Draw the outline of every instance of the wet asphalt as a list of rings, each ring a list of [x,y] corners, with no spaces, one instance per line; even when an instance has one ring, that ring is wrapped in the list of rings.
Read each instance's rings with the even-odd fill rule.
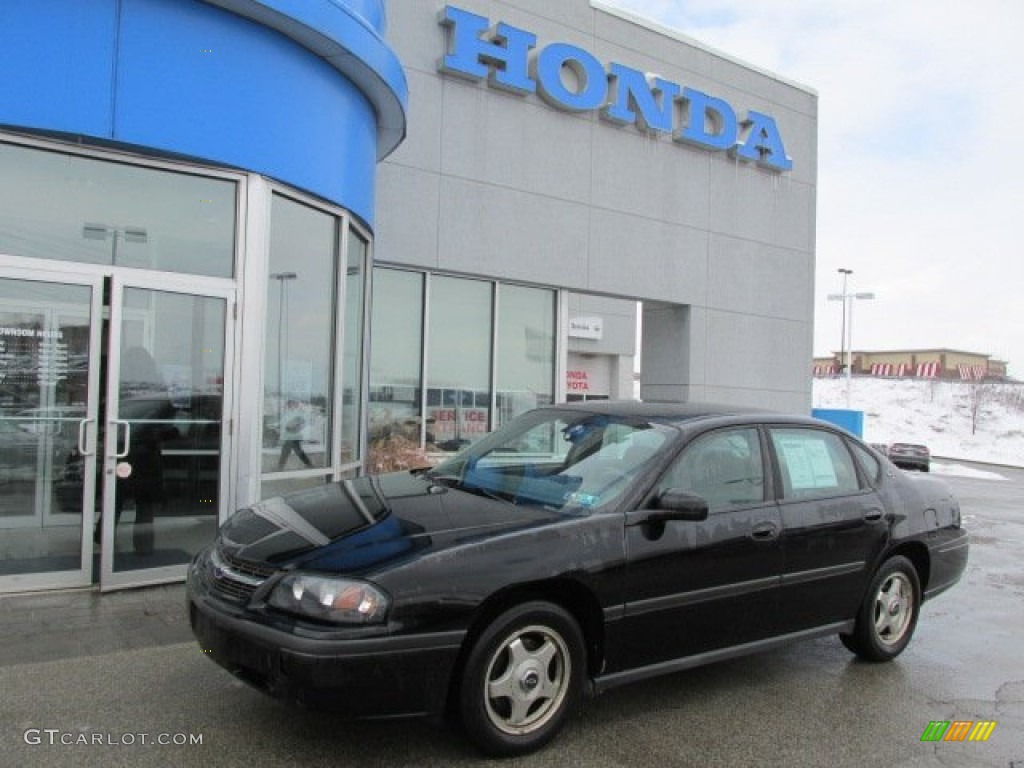
[[[906,652],[889,665],[859,663],[835,638],[826,638],[617,689],[587,703],[555,743],[537,754],[503,762],[507,766],[904,766],[911,768],[962,766],[1024,767],[1024,470],[998,468],[1002,480],[947,477],[959,497],[972,541],[970,565],[962,583],[924,606],[915,637]],[[83,592],[0,597],[0,766],[440,766],[488,764],[453,729],[415,721],[355,723],[282,705],[243,685],[206,658],[189,634],[181,584],[101,595]],[[995,721],[987,742],[921,742],[929,721]]]

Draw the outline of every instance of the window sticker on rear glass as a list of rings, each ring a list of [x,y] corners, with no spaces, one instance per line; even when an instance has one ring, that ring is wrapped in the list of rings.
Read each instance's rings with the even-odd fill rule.
[[[795,490],[836,487],[838,482],[834,467],[828,450],[824,440],[816,438],[781,436],[777,443],[779,449],[783,455],[784,463],[788,470],[791,487]]]

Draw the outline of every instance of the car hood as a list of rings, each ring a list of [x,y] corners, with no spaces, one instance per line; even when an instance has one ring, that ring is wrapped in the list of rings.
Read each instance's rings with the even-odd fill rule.
[[[343,481],[263,501],[235,513],[220,530],[218,548],[234,559],[263,564],[276,568],[300,568],[338,573],[366,573],[428,550],[438,550],[519,529],[555,523],[560,516],[538,508],[519,506],[432,483],[425,475],[402,472]]]

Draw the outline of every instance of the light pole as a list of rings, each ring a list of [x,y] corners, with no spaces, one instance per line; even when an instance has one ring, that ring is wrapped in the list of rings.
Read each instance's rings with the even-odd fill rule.
[[[285,282],[297,278],[297,272],[281,272],[269,274],[271,279],[279,281],[279,308],[277,348],[278,363],[277,368],[278,377],[279,411],[282,411],[283,407],[284,381],[283,383],[283,322],[284,316]]]
[[[847,282],[848,276],[852,274],[852,270],[844,268],[839,268],[838,273],[842,274],[842,291],[841,298],[843,299],[842,314],[841,338],[840,369],[842,373],[847,363],[845,355],[846,343],[846,326],[847,304],[845,300],[847,293]],[[833,295],[828,298],[833,298]]]
[[[106,240],[108,235],[112,236],[112,245],[111,262],[112,266],[118,266],[118,239],[123,239],[126,244],[131,243],[144,244],[148,243],[148,234],[146,228],[129,226],[121,228],[100,223],[86,222],[82,228],[82,237],[91,240]]]
[[[840,267],[838,272],[843,275],[843,289],[841,294],[829,294],[827,298],[831,301],[843,301],[842,335],[841,346],[841,364],[845,367],[846,381],[846,406],[848,410],[851,405],[852,363],[852,301],[856,299],[865,300],[875,299],[875,294],[870,292],[850,293],[847,289],[847,279],[854,271]],[[849,313],[849,322],[847,322],[847,313]]]

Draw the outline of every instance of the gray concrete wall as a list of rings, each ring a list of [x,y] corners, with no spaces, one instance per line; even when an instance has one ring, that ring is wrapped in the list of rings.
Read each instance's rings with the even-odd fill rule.
[[[590,354],[625,355],[630,356],[636,354],[636,302],[597,296],[572,293],[567,296],[569,318],[588,317],[600,317],[603,322],[603,333],[601,339],[574,338],[570,336],[568,344],[569,351]]]
[[[794,169],[778,174],[715,152],[610,123],[593,113],[570,114],[547,105],[538,95],[520,96],[438,72],[438,63],[447,51],[447,33],[437,19],[445,3],[388,1],[388,36],[406,68],[411,93],[407,141],[379,167],[375,257],[382,262],[566,288],[575,292],[643,300],[655,308],[680,308],[661,317],[688,318],[686,323],[645,333],[642,377],[645,396],[718,400],[809,411],[812,346],[816,178],[817,97],[814,93],[681,38],[592,7],[588,0],[457,0],[453,6],[536,33],[539,48],[558,41],[580,46],[606,64],[612,60],[726,100],[741,118],[750,108],[774,117]]]

